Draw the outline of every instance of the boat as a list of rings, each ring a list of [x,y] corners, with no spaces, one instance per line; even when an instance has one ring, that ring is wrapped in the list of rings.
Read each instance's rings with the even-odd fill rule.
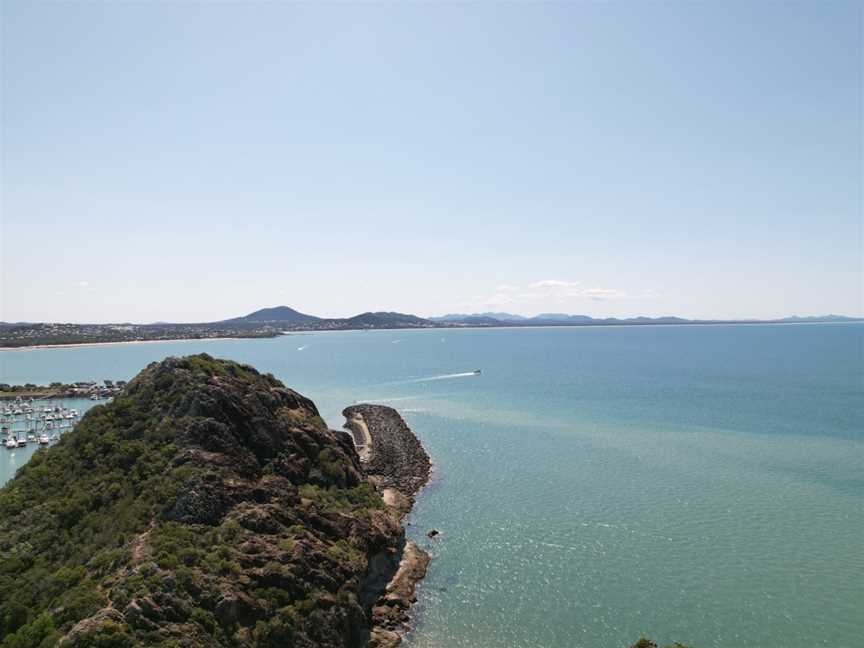
[[[38,439],[38,443],[41,445],[45,445],[49,444],[49,438],[47,434],[41,434]]]
[[[27,439],[22,437],[17,439],[17,447],[24,447],[27,445],[28,441]]]
[[[18,445],[17,441],[14,437],[10,436],[4,441],[4,446],[8,449],[14,449],[18,447]]]
[[[483,372],[479,369],[477,369],[472,372],[475,375],[479,375]]]

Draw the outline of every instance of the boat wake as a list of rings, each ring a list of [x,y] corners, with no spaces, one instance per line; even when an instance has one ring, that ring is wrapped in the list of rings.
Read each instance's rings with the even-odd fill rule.
[[[442,374],[434,376],[409,380],[404,382],[410,383],[427,382],[433,381],[454,379],[472,377],[480,375],[479,369],[474,371],[457,373],[447,374]]]
[[[305,345],[297,348],[297,351],[302,351],[309,347],[307,346],[309,345]]]

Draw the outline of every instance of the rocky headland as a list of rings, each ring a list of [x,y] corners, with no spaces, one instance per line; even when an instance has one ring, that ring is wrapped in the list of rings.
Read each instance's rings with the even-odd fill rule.
[[[361,404],[348,407],[342,412],[346,419],[345,426],[353,436],[367,477],[381,495],[388,508],[400,520],[411,510],[417,493],[428,482],[431,471],[431,463],[428,455],[397,411],[389,407],[378,405]],[[405,540],[399,555],[394,555],[391,567],[396,566],[397,570],[372,608],[373,627],[370,645],[383,648],[398,645],[410,619],[408,612],[415,599],[415,586],[425,575],[431,557],[413,542]]]
[[[429,474],[429,459],[400,417],[391,409],[359,405],[348,414],[361,414],[372,439],[363,463],[347,433],[327,429],[313,402],[253,368],[201,355],[155,362],[140,373],[110,403],[92,408],[56,446],[38,452],[0,492],[0,644],[4,648],[109,646],[113,648],[234,646],[327,647],[394,646],[405,629],[416,581],[424,574],[429,557],[407,540],[400,521]]]

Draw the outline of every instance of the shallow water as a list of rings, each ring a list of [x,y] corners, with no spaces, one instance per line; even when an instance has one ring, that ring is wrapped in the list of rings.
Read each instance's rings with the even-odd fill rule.
[[[295,335],[269,340],[183,342],[7,352],[0,354],[0,382],[39,382],[130,378],[151,360],[201,351],[246,362],[271,373],[314,400],[331,426],[342,426],[341,408],[356,401],[383,402],[400,409],[437,464],[433,481],[417,502],[408,531],[435,556],[415,614],[418,629],[407,640],[408,647],[626,647],[642,634],[664,641],[683,641],[699,647],[857,646],[864,592],[864,325],[833,325],[633,327],[348,332]],[[432,526],[443,532],[434,542],[424,536]],[[0,464],[0,482],[11,474]]]

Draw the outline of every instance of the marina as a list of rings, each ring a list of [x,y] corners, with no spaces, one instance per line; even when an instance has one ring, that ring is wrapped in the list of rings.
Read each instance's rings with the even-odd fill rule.
[[[47,446],[57,442],[63,433],[73,429],[83,413],[83,408],[73,407],[76,403],[71,403],[67,400],[51,399],[47,400],[27,399],[18,399],[0,407],[0,439],[5,450],[13,450],[30,446]]]

